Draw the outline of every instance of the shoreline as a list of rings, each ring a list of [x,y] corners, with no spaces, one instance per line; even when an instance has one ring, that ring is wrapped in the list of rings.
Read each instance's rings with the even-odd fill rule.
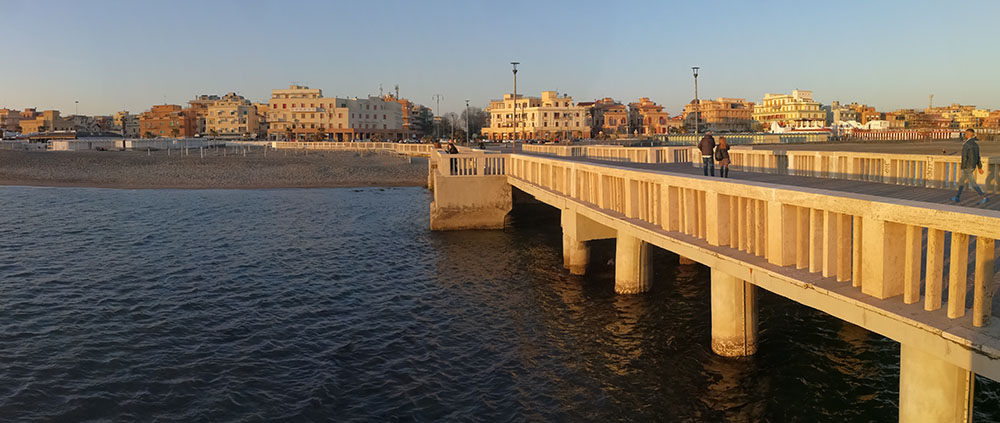
[[[292,151],[271,151],[265,156],[262,151],[254,151],[245,155],[218,149],[187,155],[173,154],[168,156],[166,152],[34,152],[0,151],[0,186],[71,188],[97,188],[131,190],[144,189],[183,189],[187,190],[236,189],[380,188],[405,187],[426,187],[427,173],[426,159],[387,154],[329,151],[313,151],[307,155]]]

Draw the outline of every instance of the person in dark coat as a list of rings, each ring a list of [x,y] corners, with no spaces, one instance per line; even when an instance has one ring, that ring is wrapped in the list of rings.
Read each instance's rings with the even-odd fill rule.
[[[720,137],[719,142],[715,149],[715,158],[719,163],[720,177],[724,178],[728,178],[730,161],[729,147],[725,137]]]
[[[706,135],[699,141],[698,147],[702,155],[703,169],[705,177],[710,175],[714,177],[714,168],[713,157],[715,145],[715,141],[710,132],[706,132]]]
[[[984,173],[982,166],[980,152],[974,130],[970,128],[965,131],[965,136],[966,140],[962,147],[962,157],[960,166],[962,174],[958,182],[958,191],[955,197],[950,198],[955,202],[959,202],[963,191],[966,185],[971,185],[973,188],[982,198],[977,204],[982,205],[988,202],[988,198],[975,181],[975,170],[978,168],[980,174]]]

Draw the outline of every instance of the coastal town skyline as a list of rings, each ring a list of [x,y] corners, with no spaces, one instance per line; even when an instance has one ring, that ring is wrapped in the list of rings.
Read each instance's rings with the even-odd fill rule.
[[[999,7],[982,1],[963,8],[924,3],[826,6],[776,2],[761,6],[727,3],[730,13],[714,17],[707,6],[635,3],[633,8],[607,8],[596,2],[492,5],[459,3],[427,5],[390,4],[363,5],[300,3],[285,7],[267,3],[204,3],[193,16],[162,5],[58,2],[57,8],[22,2],[5,6],[13,34],[30,34],[30,42],[14,43],[10,54],[16,64],[0,82],[0,108],[60,110],[65,114],[108,115],[125,109],[137,114],[156,104],[183,104],[197,95],[236,92],[255,102],[266,102],[272,89],[294,83],[322,88],[333,97],[362,97],[393,92],[398,83],[401,96],[419,104],[432,105],[434,94],[442,94],[440,113],[462,111],[466,99],[480,108],[512,91],[510,61],[520,61],[517,92],[534,95],[551,89],[583,101],[609,97],[629,101],[647,96],[675,116],[694,95],[690,66],[700,66],[699,98],[730,97],[758,101],[767,93],[786,93],[796,89],[810,89],[822,104],[858,102],[884,110],[926,107],[932,93],[936,104],[961,103],[989,109],[1000,108],[1000,86],[991,82],[995,59],[983,54],[997,31],[984,20]],[[41,18],[53,23],[55,28],[39,33],[30,26]],[[904,41],[892,36],[902,27],[910,28]],[[293,26],[268,24],[285,20],[300,22]],[[928,31],[911,31],[914,26],[926,26]],[[446,23],[426,26],[434,18]],[[525,18],[551,16],[552,20]]]

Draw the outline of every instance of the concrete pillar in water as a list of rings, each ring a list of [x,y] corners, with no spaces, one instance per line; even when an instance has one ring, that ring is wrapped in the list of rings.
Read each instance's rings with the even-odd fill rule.
[[[757,351],[757,312],[755,286],[716,269],[711,270],[711,289],[712,349],[716,354],[727,357],[737,357],[751,355]]]
[[[615,292],[621,294],[634,294],[649,291],[651,283],[651,277],[650,248],[649,244],[632,235],[619,233],[616,242],[615,279]]]
[[[900,358],[900,384],[899,419],[900,423],[925,422],[968,422],[972,420],[972,401],[974,389],[974,373],[937,358],[902,342]]]
[[[584,275],[589,261],[590,254],[589,247],[584,241],[579,241],[572,236],[564,232],[563,237],[563,245],[564,267],[569,269],[570,273],[576,275]]]

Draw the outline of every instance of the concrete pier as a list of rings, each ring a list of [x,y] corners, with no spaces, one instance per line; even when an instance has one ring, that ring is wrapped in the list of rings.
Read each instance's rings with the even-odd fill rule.
[[[974,390],[974,373],[928,354],[902,342],[900,357],[900,387],[899,421],[904,423],[923,422],[931,423],[966,422],[972,421],[972,402]]]
[[[581,275],[585,274],[586,268],[589,262],[590,253],[589,246],[584,242],[578,240],[564,233],[563,238],[563,244],[564,266],[574,275]]]
[[[1000,237],[1000,212],[922,201],[944,195],[922,187],[897,187],[915,199],[872,196],[863,192],[884,192],[883,187],[852,179],[810,188],[802,178],[774,175],[761,180],[723,180],[692,174],[690,166],[621,162],[603,163],[574,156],[550,157],[515,154],[495,157],[469,154],[441,157],[434,172],[435,203],[467,216],[509,209],[509,205],[492,201],[506,184],[562,212],[564,265],[574,274],[584,273],[589,260],[588,240],[616,238],[615,292],[634,295],[651,289],[650,247],[655,246],[679,255],[681,264],[692,261],[711,268],[711,347],[716,354],[729,357],[749,356],[757,351],[757,288],[762,289],[900,342],[900,421],[969,421],[975,375],[1000,381],[1000,315],[991,309],[997,281],[995,243]],[[853,168],[887,168],[877,163],[838,160],[812,160],[839,164],[826,173],[868,174]],[[889,169],[914,168],[898,158],[885,158]],[[993,172],[1000,174],[1000,162],[987,160]],[[755,152],[748,150],[746,157],[757,163]],[[805,166],[809,160],[795,161],[794,166]]]
[[[651,270],[649,244],[632,235],[619,233],[616,243],[615,278],[615,292],[621,294],[634,294],[648,291],[651,286]]]
[[[755,290],[754,286],[733,276],[712,268],[711,275],[711,302],[712,334],[711,347],[716,354],[727,357],[749,356],[757,352],[757,310]]]

